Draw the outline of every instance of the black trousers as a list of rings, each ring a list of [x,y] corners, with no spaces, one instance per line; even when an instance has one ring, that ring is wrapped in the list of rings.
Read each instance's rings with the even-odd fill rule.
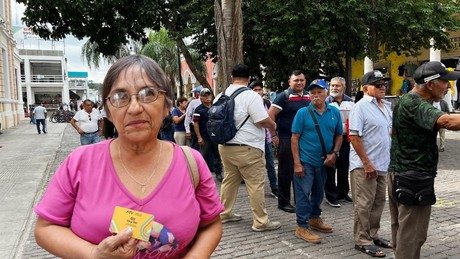
[[[343,139],[342,144],[340,151],[340,155],[336,161],[336,168],[326,167],[327,171],[327,177],[325,185],[325,193],[327,201],[333,201],[345,198],[348,193],[350,189],[348,176],[349,162],[350,144],[347,139],[347,135],[343,135]],[[337,185],[336,182],[336,171],[337,173]]]
[[[200,146],[200,152],[205,160],[206,163],[211,172],[213,172],[216,174],[222,174],[222,163],[220,155],[218,149],[218,144],[215,143],[210,140],[205,140],[204,139],[205,143],[203,146]]]
[[[194,129],[194,124],[192,123],[190,123],[191,142],[190,142],[191,147],[198,151],[200,151],[200,148],[198,142],[197,136]]]
[[[278,153],[277,151],[278,157],[278,192],[279,190],[278,202],[279,206],[284,206],[290,204],[291,190],[291,186],[293,186],[293,178],[294,166],[292,153],[291,146],[291,142],[290,138],[281,138],[279,140]]]

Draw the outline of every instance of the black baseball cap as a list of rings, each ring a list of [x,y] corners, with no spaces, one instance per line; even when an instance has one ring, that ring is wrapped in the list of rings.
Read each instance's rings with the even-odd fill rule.
[[[362,85],[371,85],[376,82],[380,80],[388,81],[391,79],[387,77],[384,77],[382,73],[380,71],[376,70],[368,72],[362,76]]]
[[[429,81],[437,79],[441,79],[449,81],[450,80],[457,80],[460,76],[460,72],[450,71],[447,70],[444,64],[438,61],[431,61],[426,63],[425,63],[416,69],[413,75],[414,81],[418,84],[423,84]]]

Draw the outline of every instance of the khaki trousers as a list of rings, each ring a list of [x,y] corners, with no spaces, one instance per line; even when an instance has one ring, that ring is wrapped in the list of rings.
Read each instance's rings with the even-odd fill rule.
[[[393,248],[396,258],[407,259],[416,259],[420,258],[421,247],[426,240],[431,212],[431,206],[409,206],[398,203],[393,198],[392,190],[394,181],[394,173],[390,172],[387,179],[388,181],[389,205],[391,220],[391,227]]]
[[[384,207],[386,196],[386,176],[379,176],[376,178],[367,178],[363,168],[358,168],[350,171],[350,178],[354,212],[354,241],[356,245],[373,245],[373,240],[379,239],[378,231],[380,228],[380,220]]]
[[[221,200],[225,208],[221,215],[224,216],[231,216],[234,205],[236,201],[238,189],[243,179],[249,195],[250,204],[253,215],[253,227],[261,227],[268,223],[269,219],[265,205],[264,189],[266,172],[265,165],[265,157],[263,152],[259,149],[247,146],[229,146],[219,145],[219,152],[221,156],[224,172],[224,178],[221,187]]]

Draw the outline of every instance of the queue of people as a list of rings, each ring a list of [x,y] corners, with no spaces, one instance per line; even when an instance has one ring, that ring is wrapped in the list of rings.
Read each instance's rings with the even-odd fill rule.
[[[33,210],[39,215],[35,231],[37,243],[51,253],[61,257],[98,257],[209,258],[219,243],[223,229],[222,225],[242,220],[243,216],[234,212],[239,185],[244,181],[252,214],[251,229],[256,232],[271,231],[281,228],[281,223],[269,217],[265,204],[265,183],[268,178],[272,195],[277,198],[279,210],[296,215],[294,236],[310,243],[321,243],[321,237],[317,232],[332,234],[334,227],[326,223],[327,215],[322,215],[321,205],[324,198],[330,206],[340,208],[341,201],[353,203],[354,224],[352,237],[355,249],[373,257],[385,257],[385,252],[380,248],[393,249],[397,258],[420,258],[421,248],[427,237],[438,158],[437,134],[440,129],[460,130],[460,115],[447,113],[433,107],[433,102],[440,102],[451,86],[448,81],[460,78],[460,73],[447,71],[441,62],[429,62],[419,67],[414,73],[415,87],[401,98],[394,109],[384,98],[388,79],[380,71],[370,71],[362,76],[363,97],[357,102],[345,94],[346,80],[342,77],[333,77],[329,85],[323,78],[307,83],[303,71],[293,71],[288,78],[289,88],[278,94],[272,102],[264,98],[262,81],[250,82],[249,67],[240,63],[232,69],[232,82],[224,94],[240,93],[232,99],[234,103],[233,118],[238,130],[228,142],[218,144],[212,141],[206,125],[209,119],[209,111],[223,95],[215,95],[209,89],[199,86],[193,89],[191,102],[183,97],[178,98],[174,110],[168,79],[156,62],[142,55],[133,55],[120,59],[109,69],[103,84],[104,115],[96,114],[91,100],[85,100],[83,108],[70,122],[80,135],[82,146],[70,154],[55,174],[43,198]],[[116,234],[109,231],[113,210],[117,206],[154,215],[154,225],[146,241],[132,239],[133,228],[120,229]],[[392,236],[389,240],[379,235],[380,222],[388,191]],[[118,137],[99,142],[104,117],[114,124]],[[164,140],[162,133],[166,116],[170,116],[174,131],[172,141]],[[274,153],[278,160],[278,173],[274,170]],[[216,181],[221,182],[219,195]]]

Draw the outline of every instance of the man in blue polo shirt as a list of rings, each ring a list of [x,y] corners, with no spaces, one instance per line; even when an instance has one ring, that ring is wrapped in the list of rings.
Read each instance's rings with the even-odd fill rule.
[[[293,176],[293,161],[291,149],[291,128],[293,120],[297,112],[300,108],[305,107],[310,103],[310,97],[304,89],[305,87],[305,77],[302,71],[296,70],[291,73],[289,81],[288,80],[290,87],[278,95],[268,111],[270,118],[277,123],[277,132],[274,130],[269,130],[272,137],[272,143],[277,147],[278,161],[278,208],[286,212],[293,213],[295,212],[295,207],[291,205],[290,201],[291,193],[291,187]]]
[[[308,242],[317,243],[321,241],[320,237],[311,230],[314,230],[325,233],[330,233],[333,231],[331,226],[322,222],[321,216],[321,210],[320,206],[324,196],[324,187],[326,179],[326,166],[333,167],[337,158],[342,142],[342,136],[343,130],[340,112],[337,108],[326,103],[328,84],[323,80],[315,80],[308,86],[311,102],[307,107],[301,108],[297,113],[293,121],[292,128],[292,136],[291,140],[294,165],[294,189],[296,197],[296,216],[297,226],[295,232],[296,236]]]

